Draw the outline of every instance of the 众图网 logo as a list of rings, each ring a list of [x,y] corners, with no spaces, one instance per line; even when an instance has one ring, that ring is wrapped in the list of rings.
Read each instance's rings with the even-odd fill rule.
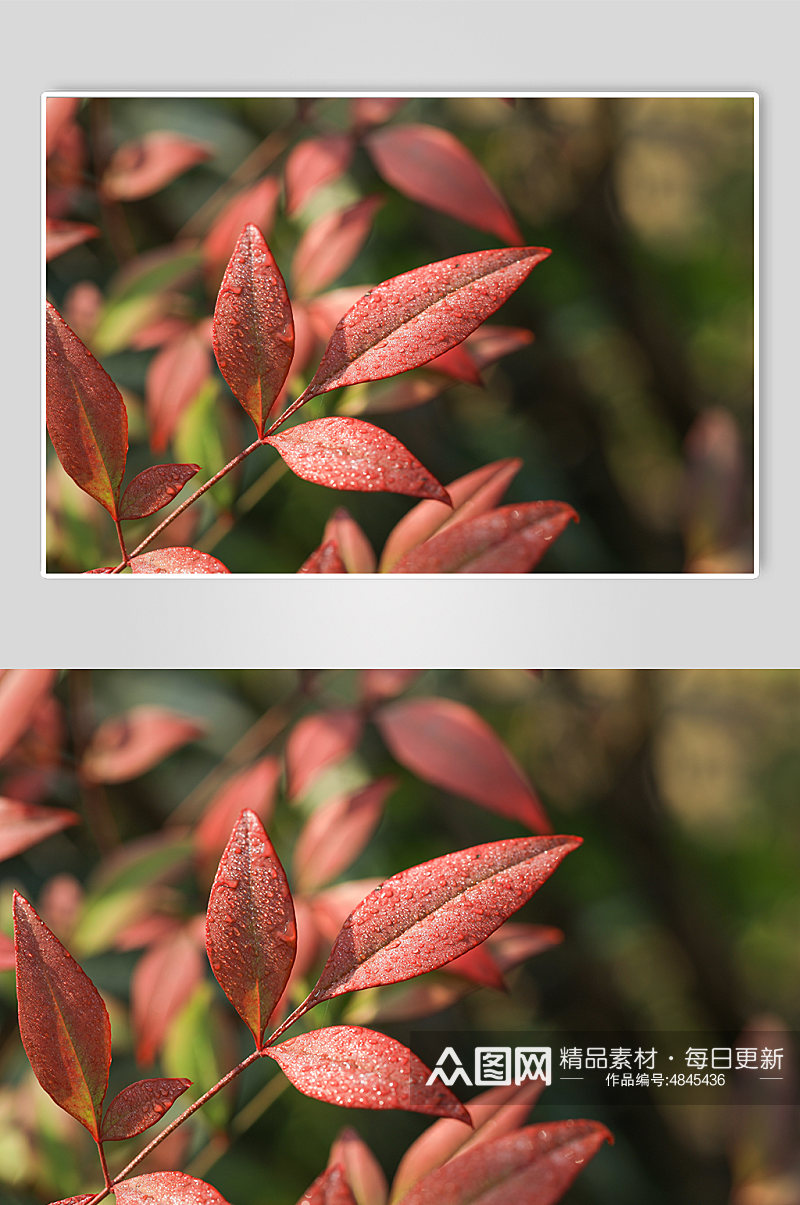
[[[470,1087],[505,1086],[538,1080],[547,1085],[551,1084],[552,1068],[551,1048],[526,1046],[510,1047],[480,1046],[475,1048],[471,1075],[464,1063],[451,1045],[443,1050],[427,1081],[428,1086],[438,1079],[447,1087],[459,1082]]]

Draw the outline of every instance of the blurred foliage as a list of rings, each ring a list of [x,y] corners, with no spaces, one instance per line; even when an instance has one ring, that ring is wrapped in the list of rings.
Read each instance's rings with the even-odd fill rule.
[[[429,1018],[388,1024],[389,1033],[412,1045],[415,1029],[514,1031],[540,1035],[567,1031],[707,1030],[709,1043],[753,1025],[800,1030],[798,823],[800,672],[564,671],[425,671],[406,685],[408,696],[433,695],[457,699],[475,709],[514,753],[542,798],[556,832],[577,832],[586,841],[519,916],[564,929],[566,939],[509,974],[509,994],[476,989]],[[135,1066],[128,1014],[129,980],[139,954],[109,936],[138,918],[122,906],[142,896],[190,919],[205,907],[201,876],[189,872],[185,841],[226,775],[264,753],[278,754],[298,717],[362,699],[363,678],[353,671],[126,671],[64,673],[56,687],[61,751],[37,786],[41,801],[75,808],[85,822],[0,865],[1,923],[8,931],[10,892],[16,886],[39,906],[82,961],[110,1004],[115,1044],[112,1091],[149,1070]],[[582,1112],[608,1124],[617,1145],[597,1158],[567,1197],[577,1205],[674,1205],[676,1201],[721,1205],[796,1205],[800,1192],[797,1100],[789,1077],[786,1100],[775,1105],[614,1107],[601,1099]],[[163,1163],[209,1179],[237,1205],[290,1205],[325,1164],[329,1144],[343,1125],[355,1125],[391,1173],[408,1142],[426,1127],[420,1116],[346,1111],[305,1098],[260,1064],[163,1146]],[[382,876],[459,847],[519,834],[519,826],[420,781],[399,767],[369,724],[355,753],[325,773],[302,800],[289,803],[281,786],[269,829],[280,857],[291,868],[291,850],[309,809],[335,792],[388,772],[398,781],[378,830],[345,878]],[[12,972],[0,973],[0,1200],[11,1205],[36,1205],[97,1182],[93,1145],[77,1124],[56,1109],[34,1081],[18,1040]],[[100,786],[75,775],[77,759],[98,722],[144,703],[173,708],[206,722],[206,734],[133,780]],[[195,1076],[200,1090],[247,1051],[245,1034],[207,973],[170,1031],[163,1058],[170,1074]],[[330,1001],[314,1012],[314,1025],[351,1017],[384,1028],[381,1013],[395,988]],[[41,732],[26,738],[6,765],[0,794],[33,793],[32,772],[45,764]],[[555,1085],[536,1107],[536,1120],[576,1115],[559,1104]],[[140,1147],[136,1142],[110,1152],[118,1168]],[[140,854],[120,863],[120,847]]]
[[[549,98],[516,100],[457,97],[408,99],[391,121],[427,123],[449,129],[469,148],[506,197],[528,243],[553,247],[553,256],[502,309],[499,320],[535,331],[536,342],[485,372],[485,388],[457,383],[422,407],[377,417],[445,483],[495,458],[517,455],[525,462],[507,501],[553,498],[573,504],[582,519],[546,556],[544,572],[720,572],[752,569],[754,398],[753,363],[753,101],[733,98]],[[184,316],[197,323],[212,313],[214,292],[197,269],[197,246],[222,203],[244,186],[282,169],[288,152],[303,137],[348,126],[347,99],[155,97],[86,99],[77,114],[86,146],[78,186],[71,194],[69,220],[94,224],[102,233],[50,261],[47,292],[59,309],[92,311],[86,339],[124,393],[131,417],[131,472],[151,461],[142,451],[145,377],[155,351],[130,347],[131,333],[144,323],[156,290],[172,290]],[[250,572],[294,572],[319,542],[326,520],[342,499],[379,549],[391,525],[408,510],[408,500],[384,495],[340,495],[270,470],[261,452],[245,463],[235,489],[214,490],[170,531],[170,543],[193,543]],[[348,171],[291,218],[280,206],[268,241],[285,275],[303,229],[320,213],[376,193],[385,198],[368,242],[336,285],[370,285],[424,263],[494,244],[491,237],[405,198],[383,183],[361,147]],[[100,169],[119,144],[154,130],[171,130],[209,143],[213,155],[148,198],[123,202],[102,201],[96,185]],[[104,515],[58,469],[48,477],[50,571],[77,571],[115,560],[114,531]],[[214,387],[190,408],[171,452],[199,457],[208,476],[253,436],[214,366]],[[176,243],[189,255],[132,287],[123,270],[133,257]],[[307,418],[353,405],[354,389],[309,403]],[[219,429],[206,429],[216,409]]]

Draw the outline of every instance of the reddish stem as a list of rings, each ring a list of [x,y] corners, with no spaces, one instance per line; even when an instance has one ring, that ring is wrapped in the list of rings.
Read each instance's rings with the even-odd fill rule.
[[[103,1146],[102,1141],[98,1140],[97,1143],[98,1152],[104,1177],[104,1181],[106,1188],[110,1188],[111,1184],[111,1180],[108,1169]]]
[[[123,557],[123,566],[129,562],[129,557],[126,548],[120,520],[115,517],[114,520],[120,546]]]

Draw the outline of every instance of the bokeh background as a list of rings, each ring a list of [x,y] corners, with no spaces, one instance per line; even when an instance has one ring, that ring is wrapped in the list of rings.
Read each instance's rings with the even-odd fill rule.
[[[563,929],[565,940],[510,972],[508,995],[484,988],[458,994],[425,1018],[398,1015],[398,988],[358,994],[316,1009],[315,1024],[353,1018],[407,1040],[422,1028],[559,1034],[566,1030],[706,1031],[709,1047],[757,1025],[772,1030],[787,1052],[787,1076],[772,1104],[614,1107],[600,1096],[582,1109],[560,1105],[555,1089],[544,1092],[533,1119],[585,1115],[607,1123],[617,1138],[588,1168],[566,1198],[576,1205],[674,1205],[795,1205],[800,1197],[798,1107],[791,1051],[800,1022],[798,823],[800,673],[793,671],[483,671],[404,671],[395,681],[381,677],[381,692],[458,699],[484,717],[531,778],[557,832],[578,832],[585,842],[516,918]],[[0,925],[8,932],[12,885],[42,909],[103,991],[112,1013],[119,1083],[156,1072],[136,1064],[128,1004],[131,975],[143,952],[141,918],[153,905],[189,919],[204,908],[203,880],[185,845],[226,776],[268,753],[282,757],[287,735],[301,717],[376,698],[376,682],[355,671],[126,671],[62,672],[45,708],[3,761],[0,794],[74,808],[82,822],[0,866]],[[427,1126],[420,1116],[342,1110],[305,1098],[258,1065],[183,1132],[187,1145],[163,1150],[166,1160],[210,1181],[236,1205],[292,1205],[326,1162],[329,1145],[343,1125],[355,1125],[391,1175],[407,1143]],[[324,774],[299,802],[290,803],[281,782],[268,830],[286,866],[306,814],[332,794],[365,779],[391,773],[397,782],[375,835],[343,879],[382,876],[462,846],[520,835],[520,826],[423,782],[397,764],[370,722],[354,753]],[[17,1034],[13,972],[0,973],[0,1199],[8,1205],[39,1205],[96,1183],[96,1159],[89,1135],[52,1105],[32,1077]],[[127,781],[96,783],[80,770],[99,723],[143,704],[171,708],[205,725],[198,737]],[[246,1035],[205,968],[204,980],[173,1024],[158,1065],[206,1086],[246,1051]],[[440,991],[448,977],[434,972],[424,982]]]
[[[754,392],[753,373],[753,100],[745,98],[553,98],[517,99],[408,97],[389,123],[422,122],[449,130],[469,149],[505,197],[527,243],[550,246],[554,253],[496,315],[499,322],[532,330],[537,340],[483,372],[484,387],[456,382],[420,407],[376,416],[445,483],[498,457],[519,456],[524,462],[507,501],[555,498],[572,504],[582,517],[548,553],[540,572],[744,572],[752,570]],[[352,127],[352,105],[347,99],[116,97],[81,101],[70,142],[49,159],[49,214],[56,220],[93,225],[99,233],[49,261],[47,291],[123,390],[131,420],[131,472],[154,462],[147,443],[145,404],[157,296],[200,331],[213,310],[215,286],[202,269],[202,243],[222,204],[269,176],[280,178],[288,154],[303,138]],[[343,502],[378,549],[410,503],[397,497],[335,493],[280,472],[265,451],[212,491],[169,541],[196,545],[243,572],[294,572],[320,542],[326,519]],[[384,199],[367,243],[334,286],[370,285],[427,262],[495,245],[499,240],[410,199],[383,181],[362,146],[346,172],[290,217],[279,203],[271,219],[268,240],[292,290],[289,268],[302,231],[320,214],[376,194]],[[98,179],[119,146],[156,129],[172,131],[207,143],[210,156],[150,196],[113,202],[98,193]],[[48,473],[48,567],[51,572],[78,571],[114,561],[115,538],[110,520],[72,485],[52,457]],[[251,438],[247,421],[214,367],[210,378],[188,403],[170,449],[171,458],[195,460],[211,473]],[[302,417],[370,408],[377,386],[318,398]],[[148,253],[173,248],[155,272]]]

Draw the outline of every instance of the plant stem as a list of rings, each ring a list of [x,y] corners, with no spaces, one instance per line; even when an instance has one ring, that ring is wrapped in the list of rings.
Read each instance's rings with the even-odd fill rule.
[[[224,515],[216,519],[199,540],[194,542],[200,551],[211,552],[219,541],[228,533],[236,518],[245,514],[270,491],[269,490],[288,472],[287,466],[280,460],[276,460],[265,470],[241,496],[235,504],[235,514]]]
[[[97,1146],[106,1188],[111,1187],[111,1179],[109,1173],[103,1146],[102,1141],[98,1141]]]
[[[279,1074],[272,1077],[264,1086],[232,1119],[228,1128],[233,1137],[238,1137],[253,1125],[280,1097],[287,1088],[289,1083],[285,1076]],[[186,1167],[186,1173],[202,1179],[210,1169],[229,1148],[227,1143],[223,1149],[220,1145],[207,1144]]]
[[[210,1099],[230,1083],[249,1066],[261,1057],[261,1051],[255,1050],[209,1089],[163,1130],[142,1150],[129,1163],[114,1179],[110,1184],[107,1180],[106,1187],[92,1198],[88,1205],[96,1205],[105,1198],[115,1185],[127,1177],[132,1170],[137,1166],[173,1132]]]
[[[126,566],[130,559],[127,552],[120,520],[116,517],[114,520],[120,547],[123,557],[123,564]]]

